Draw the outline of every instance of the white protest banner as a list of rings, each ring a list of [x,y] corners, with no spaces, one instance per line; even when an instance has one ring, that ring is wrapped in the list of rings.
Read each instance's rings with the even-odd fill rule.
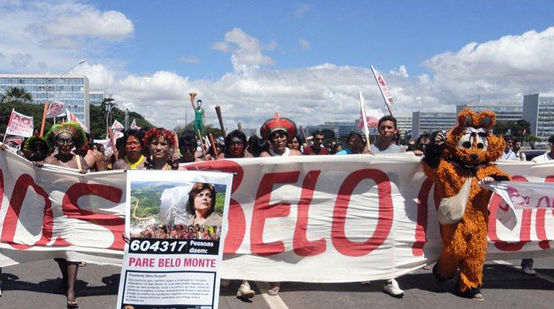
[[[80,121],[80,119],[73,114],[70,110],[66,108],[66,114],[68,121],[73,122],[74,122],[78,123],[85,132],[89,132],[88,127]]]
[[[114,131],[120,131],[120,132],[124,130],[124,127],[119,121],[115,120],[114,121],[111,127],[111,129]]]
[[[33,121],[33,117],[24,115],[15,111],[13,108],[8,122],[5,134],[8,135],[12,135],[24,137],[28,137],[32,136],[34,127]]]
[[[436,212],[433,183],[424,176],[419,158],[408,153],[394,155],[311,156],[258,158],[201,162],[179,166],[183,169],[230,172],[234,174],[228,217],[228,230],[224,245],[223,278],[268,281],[343,282],[385,279],[396,277],[432,262],[438,258],[442,248]],[[7,152],[0,152],[0,170],[3,175],[3,203],[0,209],[1,248],[0,267],[42,258],[74,252],[81,254],[77,260],[96,263],[114,261],[112,253],[122,233],[110,232],[123,227],[122,221],[117,221],[124,212],[119,207],[125,198],[113,193],[115,189],[126,192],[124,174],[94,173],[90,175],[65,174],[49,169],[36,169],[27,161]],[[493,195],[490,204],[488,259],[501,259],[552,255],[551,243],[554,239],[554,213],[545,209],[515,209],[516,220],[514,226],[508,226],[496,219],[503,208],[501,196]],[[541,183],[554,181],[554,163],[499,162],[498,166],[512,175],[514,181]],[[113,215],[113,219],[91,221],[83,214],[84,210],[104,216]],[[75,188],[86,190],[75,196]],[[47,242],[42,241],[43,224]],[[88,198],[79,194],[91,193]],[[98,231],[106,235],[98,238]]]
[[[124,257],[122,266],[117,309],[130,307],[147,309],[160,308],[218,308],[220,274],[224,240],[221,236],[226,230],[223,219],[226,216],[231,194],[232,174],[226,173],[179,171],[127,171],[127,212],[126,229],[131,238]]]
[[[512,182],[496,182],[482,185],[483,187],[488,188],[496,193],[503,198],[507,205],[515,209],[534,209],[532,208],[554,210],[554,183],[528,183],[516,182],[510,181]]]
[[[2,194],[0,209],[0,267],[31,261],[58,257],[73,260],[116,265],[120,263],[124,245],[121,236],[124,231],[125,203],[125,173],[121,171],[100,172],[83,175],[76,170],[48,165],[37,169],[32,163],[17,155],[4,151],[0,151],[0,186]]]
[[[62,102],[58,101],[54,101],[49,103],[46,115],[46,118],[53,118],[58,117],[65,116],[65,104]]]

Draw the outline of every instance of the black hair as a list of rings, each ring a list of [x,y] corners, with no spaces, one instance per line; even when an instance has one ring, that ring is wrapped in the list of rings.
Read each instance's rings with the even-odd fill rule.
[[[244,147],[246,148],[247,144],[247,140],[245,134],[241,131],[237,129],[238,130],[234,130],[227,134],[227,135],[225,138],[225,147],[226,151],[230,148],[232,139],[235,137],[239,138],[241,141]]]
[[[197,146],[197,142],[196,138],[194,134],[191,130],[187,130],[182,132],[179,138],[179,148],[182,149],[190,149],[194,148],[196,151]]]
[[[554,135],[551,135],[548,140],[549,143],[554,144]]]
[[[318,129],[316,130],[311,134],[314,139],[316,135],[323,135],[325,138],[325,136],[322,130]]]
[[[358,136],[364,144],[366,143],[365,139],[361,134],[357,132],[351,131],[347,137],[346,140],[347,145],[348,143],[353,136]]]
[[[125,155],[125,146],[128,139],[131,136],[135,137],[139,142],[143,150],[144,150],[145,146],[143,140],[145,132],[142,130],[128,129],[125,133],[123,137],[117,140],[116,145],[116,147],[122,155],[121,158]]]
[[[248,148],[247,150],[255,157],[259,157],[262,152],[267,151],[269,150],[269,146],[266,140],[255,135],[253,135],[249,137],[248,142]]]
[[[394,128],[397,129],[397,122],[396,118],[390,115],[386,115],[386,116],[381,117],[378,122],[378,128],[379,128],[382,122],[386,121],[390,121],[394,123]]]

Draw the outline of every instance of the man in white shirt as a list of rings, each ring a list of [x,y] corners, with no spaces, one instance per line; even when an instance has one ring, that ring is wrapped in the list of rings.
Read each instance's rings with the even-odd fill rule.
[[[397,128],[397,122],[394,117],[389,115],[381,118],[378,123],[378,136],[375,143],[371,145],[370,149],[373,154],[392,153],[398,153],[402,152],[401,147],[395,144],[394,138],[396,137],[398,131]]]
[[[506,146],[504,151],[500,159],[501,160],[517,160],[517,157],[514,151],[512,150],[514,142],[514,138],[511,136],[505,136],[502,138],[504,138]]]
[[[375,143],[371,145],[370,149],[373,154],[398,153],[402,152],[402,148],[394,143],[394,139],[397,134],[397,122],[394,117],[389,115],[381,118],[378,122],[378,134],[379,134]],[[384,292],[396,298],[401,298],[404,296],[404,292],[399,286],[398,282],[394,279],[390,279],[386,281],[383,290]],[[362,283],[367,284],[370,282],[368,281]]]
[[[512,149],[516,156],[518,160],[522,161],[526,161],[526,156],[524,152],[522,151],[521,150],[521,141],[517,139],[514,139],[513,148],[514,149]]]
[[[544,162],[551,160],[554,158],[554,135],[552,135],[548,140],[550,144],[550,151],[548,152],[546,152],[542,155],[536,157],[531,160],[531,161],[535,163]]]

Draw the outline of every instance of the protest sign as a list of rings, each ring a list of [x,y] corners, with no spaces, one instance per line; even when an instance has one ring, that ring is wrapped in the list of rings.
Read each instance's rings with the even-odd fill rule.
[[[33,116],[27,116],[17,112],[13,108],[8,122],[6,130],[5,135],[12,135],[24,137],[28,137],[32,136],[34,127],[33,120]]]
[[[114,131],[118,131],[120,132],[124,130],[124,126],[119,121],[115,120],[114,121],[111,127],[111,129]]]
[[[117,308],[126,308],[130,306],[137,308],[218,308],[219,285],[224,240],[221,236],[225,226],[223,222],[230,199],[232,174],[207,172],[167,171],[146,171],[128,171],[127,176],[127,212],[126,229],[131,238],[123,260]]]
[[[48,108],[46,114],[46,118],[53,118],[58,117],[65,116],[65,104],[59,101],[49,102]]]
[[[67,120],[71,122],[75,122],[78,123],[85,132],[89,132],[88,127],[84,124],[81,121],[78,117],[77,117],[71,112],[66,107],[66,112]]]
[[[438,258],[442,247],[436,213],[434,185],[423,173],[419,157],[409,154],[375,155],[277,157],[211,161],[180,165],[181,169],[230,172],[234,175],[230,204],[227,217],[229,230],[224,243],[223,278],[268,281],[343,282],[386,279],[397,277],[432,262]],[[123,223],[126,186],[125,174],[119,171],[82,174],[57,167],[34,168],[31,163],[13,154],[0,151],[0,173],[3,198],[0,207],[0,267],[46,258],[72,256],[72,260],[119,265],[121,261]],[[545,209],[515,209],[515,224],[510,227],[496,219],[504,207],[501,197],[494,194],[489,204],[490,213],[488,259],[501,259],[552,255],[551,242],[554,238],[554,213]],[[554,182],[554,163],[499,162],[498,166],[512,175],[514,181],[535,183]]]

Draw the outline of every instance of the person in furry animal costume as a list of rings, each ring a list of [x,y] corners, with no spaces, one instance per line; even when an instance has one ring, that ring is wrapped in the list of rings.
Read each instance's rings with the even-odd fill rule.
[[[458,114],[458,122],[445,136],[439,133],[434,142],[426,147],[423,161],[425,174],[434,182],[440,202],[437,212],[443,245],[441,256],[433,269],[433,275],[439,283],[454,277],[458,268],[461,273],[455,289],[456,294],[463,297],[484,300],[480,290],[482,284],[482,273],[487,251],[487,232],[489,212],[487,208],[492,192],[483,188],[478,184],[511,179],[510,176],[498,168],[494,163],[502,155],[505,145],[503,138],[493,135],[490,131],[495,122],[495,113],[488,111],[477,113],[469,109],[465,109]]]

